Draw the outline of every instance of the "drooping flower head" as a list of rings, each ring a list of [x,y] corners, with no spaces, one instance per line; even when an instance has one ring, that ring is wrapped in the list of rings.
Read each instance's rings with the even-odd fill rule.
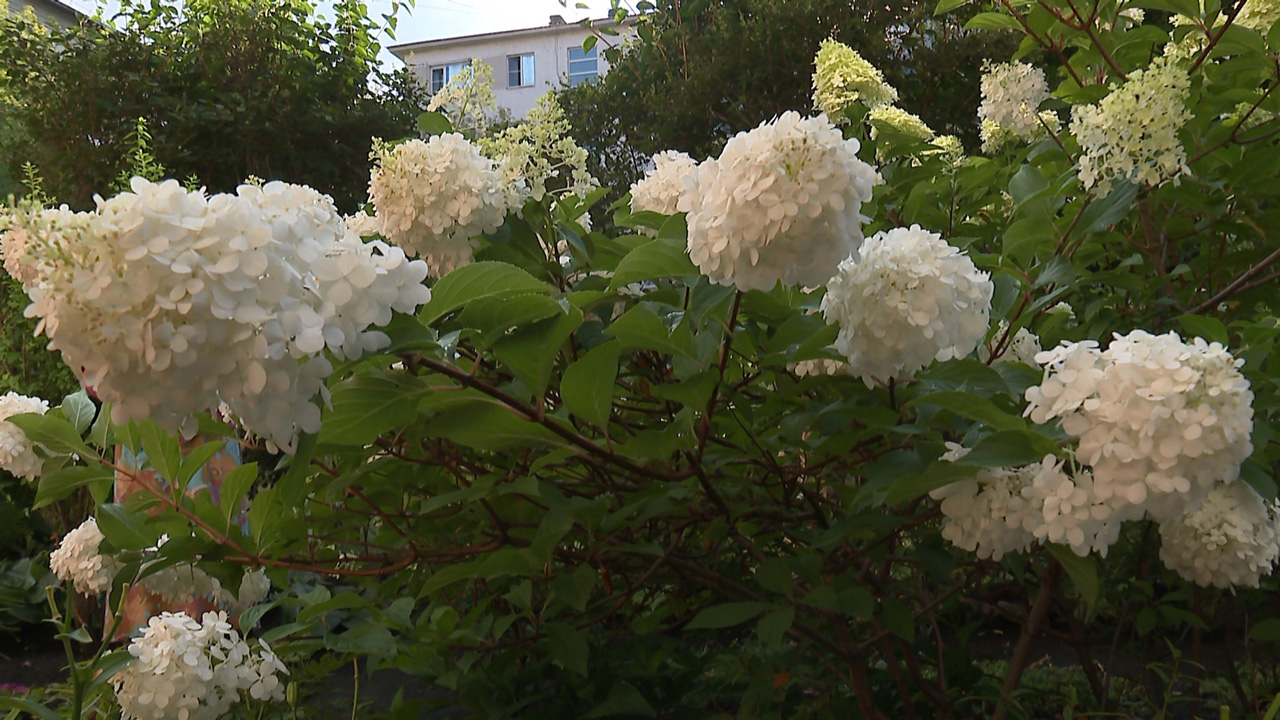
[[[495,135],[480,138],[480,146],[485,155],[500,163],[500,175],[528,187],[528,196],[540,201],[548,192],[585,196],[599,187],[599,181],[590,174],[587,165],[588,155],[586,149],[579,146],[570,134],[571,125],[554,94],[549,92],[540,98],[523,121],[507,128]]]
[[[1184,67],[1175,57],[1161,57],[1154,60],[1149,67],[1129,73],[1128,80],[1095,105],[1080,105],[1073,108],[1070,130],[1081,146],[1078,175],[1084,188],[1093,188],[1097,197],[1106,197],[1115,181],[1122,180],[1154,187],[1189,172],[1185,150],[1177,134],[1192,117],[1187,105],[1190,97],[1190,79]]]
[[[840,126],[849,121],[843,111],[857,101],[871,108],[894,103],[898,98],[898,92],[885,82],[882,73],[851,48],[832,39],[822,41],[815,59],[815,72],[813,76],[814,106],[820,112],[825,114]]]
[[[199,622],[184,613],[165,612],[150,619],[141,636],[134,639],[127,649],[134,659],[111,679],[124,717],[130,720],[216,720],[227,715],[246,693],[258,700],[280,702],[286,695],[278,677],[289,673],[268,645],[260,640],[258,649],[252,649],[231,626],[225,613],[206,612]]]
[[[1058,134],[1061,129],[1061,122],[1057,114],[1051,110],[1045,110],[1038,113],[1036,127],[1026,136],[1020,135],[990,119],[981,119],[980,130],[981,149],[984,153],[995,154],[1008,147],[1024,141],[1036,141],[1049,137],[1049,133]]]
[[[827,321],[841,326],[835,347],[849,358],[850,373],[862,378],[870,386],[876,380],[907,377],[932,363],[970,354],[984,338],[994,288],[987,273],[978,271],[970,259],[936,234],[915,226],[881,232],[865,241],[860,258],[841,262],[837,275],[830,281],[821,308]]]
[[[1184,578],[1199,585],[1226,588],[1238,586],[1258,587],[1260,578],[1270,574],[1280,558],[1280,507],[1273,501],[1266,501],[1246,482],[1234,482],[1229,484],[1218,483],[1212,487],[1198,510],[1170,518],[1160,525],[1161,543],[1160,558],[1164,564]]]
[[[194,432],[194,414],[226,404],[247,428],[283,448],[291,447],[298,433],[318,431],[325,379],[332,370],[325,349],[347,360],[387,344],[387,337],[369,326],[390,322],[392,310],[409,313],[429,298],[423,262],[409,262],[401,251],[378,241],[366,244],[349,234],[330,199],[309,188],[274,182],[261,187],[243,184],[235,195],[189,192],[172,180],[157,184],[135,177],[131,191],[99,202],[95,212],[35,217],[28,231],[42,266],[42,280],[28,290],[32,300],[26,315],[41,318],[40,328],[83,384],[112,406],[113,422],[152,418],[169,431]]]
[[[935,132],[919,117],[898,107],[890,105],[884,105],[872,109],[868,116],[869,120],[885,124],[897,132],[924,141],[932,140],[935,136]],[[878,130],[873,124],[870,137],[875,138],[878,134]]]
[[[12,416],[29,413],[44,414],[49,406],[47,401],[37,398],[24,396],[14,392],[9,392],[0,397],[0,468],[17,477],[32,479],[38,477],[41,467],[41,460],[36,454],[30,441],[22,430],[6,419]]]
[[[50,556],[50,568],[57,577],[72,584],[77,592],[85,596],[95,595],[109,589],[111,581],[121,567],[116,560],[99,552],[99,546],[105,538],[97,526],[96,518],[90,517],[64,537],[59,546]]]
[[[683,152],[667,150],[653,156],[654,167],[645,177],[631,186],[631,196],[630,207],[633,212],[648,211],[669,215],[678,211],[677,207],[679,198],[684,189],[682,177],[696,173],[698,163]]]
[[[735,285],[742,290],[769,290],[778,282],[816,287],[830,279],[842,259],[856,254],[863,240],[861,206],[871,198],[873,185],[880,181],[876,172],[857,157],[858,141],[844,138],[825,116],[803,119],[796,113],[790,112],[730,139],[719,158],[702,163],[695,174],[685,176],[686,192],[679,197],[678,208],[688,213],[688,248],[691,259],[713,283]]]
[[[1059,417],[1063,430],[1077,439],[1076,460],[1091,468],[1096,496],[1116,509],[1136,508],[1162,522],[1195,510],[1212,485],[1237,479],[1241,463],[1252,453],[1252,393],[1237,361],[1221,345],[1198,338],[1187,344],[1174,332],[1157,336],[1138,330],[1123,336],[1117,334],[1105,353],[1094,342],[1066,343],[1035,357],[1046,368],[1042,383],[1026,390],[1027,414],[1037,424]]]
[[[496,231],[514,205],[509,184],[499,177],[493,161],[483,156],[477,147],[456,132],[431,137],[428,141],[413,140],[394,146],[376,146],[373,155],[374,165],[369,186],[369,196],[376,209],[376,217],[384,238],[408,254],[425,260],[432,276],[439,277],[473,261],[473,240],[482,234]]]

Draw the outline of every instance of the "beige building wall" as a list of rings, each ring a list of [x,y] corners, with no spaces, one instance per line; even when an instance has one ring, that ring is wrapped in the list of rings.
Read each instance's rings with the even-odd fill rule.
[[[403,44],[391,47],[391,52],[404,61],[416,77],[430,87],[433,68],[466,63],[473,59],[480,59],[493,68],[495,97],[499,106],[509,109],[515,118],[522,118],[548,90],[559,87],[569,79],[569,48],[581,49],[583,41],[593,32],[576,24],[566,24],[553,18],[552,24],[543,27]],[[509,58],[530,54],[534,57],[534,75],[532,84],[525,86],[512,86],[509,81]],[[634,26],[627,24],[617,28],[611,21],[598,21],[596,27],[607,26],[618,30],[619,36],[605,36],[596,51],[597,74],[602,77],[609,68],[601,50],[607,45],[621,42],[626,34],[634,33]]]

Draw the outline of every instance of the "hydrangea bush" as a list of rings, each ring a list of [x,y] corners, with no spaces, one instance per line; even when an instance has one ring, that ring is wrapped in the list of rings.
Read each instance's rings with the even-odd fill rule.
[[[968,155],[911,120],[913,97],[896,97],[852,51],[824,43],[815,66],[816,117],[789,113],[729,138],[717,158],[658,155],[652,173],[612,208],[587,178],[556,175],[554,132],[533,127],[477,147],[434,118],[435,136],[378,148],[369,186],[373,213],[345,221],[311,189],[272,184],[218,197],[144,182],[84,215],[31,210],[15,215],[35,315],[102,404],[74,395],[46,413],[7,417],[38,453],[40,503],[86,488],[99,509],[54,555],[54,570],[82,593],[188,576],[226,601],[229,617],[157,617],[130,647],[114,686],[129,717],[171,717],[161,708],[222,709],[228,696],[279,699],[276,650],[253,654],[225,624],[258,633],[285,658],[324,649],[423,676],[477,716],[744,715],[965,718],[1010,716],[1033,638],[1051,631],[1078,651],[1098,710],[1107,711],[1110,680],[1095,668],[1088,633],[1100,623],[1127,639],[1213,623],[1267,644],[1275,627],[1258,622],[1277,560],[1276,337],[1280,137],[1276,29],[1235,24],[1265,13],[1242,2],[1206,11],[1186,3],[1092,4],[1008,0],[974,16],[971,26],[1024,34],[1015,63],[992,66],[973,119],[1001,137]],[[123,504],[106,503],[120,445],[181,485],[202,464],[171,432],[186,429],[276,444],[286,454],[236,471],[219,496],[148,489]],[[987,676],[965,645],[991,609],[1013,605],[1018,642],[1003,677]],[[1237,704],[1256,713],[1262,695],[1240,691]],[[1165,53],[1198,32],[1198,46]]]

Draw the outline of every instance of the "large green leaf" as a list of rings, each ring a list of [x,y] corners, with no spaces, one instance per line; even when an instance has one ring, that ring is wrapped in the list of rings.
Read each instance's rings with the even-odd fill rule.
[[[495,355],[517,377],[539,395],[546,391],[555,361],[562,347],[572,334],[583,323],[583,314],[577,307],[571,307],[567,313],[543,320],[509,334],[495,342],[493,349]]]
[[[610,286],[610,290],[616,290],[628,284],[640,281],[651,281],[671,277],[695,276],[701,274],[689,259],[683,244],[668,240],[658,239],[639,246],[622,259],[615,271]]]
[[[1092,556],[1079,556],[1068,546],[1052,543],[1045,546],[1064,568],[1077,587],[1091,612],[1097,601],[1099,588],[1099,582],[1096,564]]]
[[[586,637],[583,633],[567,623],[556,622],[545,625],[552,660],[562,667],[585,677],[589,671],[588,661],[589,655],[588,645]]]
[[[548,445],[559,445],[564,443],[560,437],[541,425],[525,419],[512,410],[490,401],[479,400],[452,405],[428,421],[424,430],[424,436],[445,438],[466,446],[482,450],[499,451],[523,446]]]
[[[417,399],[427,393],[426,383],[420,378],[390,371],[376,371],[352,377],[343,381],[333,388],[331,399],[332,407],[325,415],[319,436],[319,443],[343,445],[366,445],[384,432],[407,425],[417,417]]]
[[[545,294],[528,293],[523,295],[505,296],[490,296],[473,300],[465,306],[458,316],[457,324],[463,327],[480,330],[477,342],[481,347],[487,347],[513,329],[519,329],[536,322],[564,312],[560,304]],[[455,327],[451,322],[450,327]]]
[[[105,538],[118,548],[128,550],[142,550],[154,546],[157,538],[145,530],[141,518],[137,515],[128,512],[122,504],[107,504],[99,507],[96,517],[98,526]]]
[[[113,472],[109,467],[96,464],[89,466],[70,466],[57,471],[41,475],[33,507],[37,509],[68,496],[77,488],[94,482],[111,480],[114,476]]]
[[[650,717],[657,717],[657,713],[634,686],[624,681],[618,681],[612,686],[606,699],[583,717],[589,719],[622,715]],[[595,40],[594,35],[588,39]]]
[[[696,360],[692,339],[687,333],[681,333],[679,329],[675,332],[669,332],[659,317],[649,308],[639,305],[628,311],[607,328],[606,332],[618,339],[624,349],[656,350],[665,353],[685,356]]]
[[[388,628],[374,621],[365,621],[339,634],[327,633],[324,637],[324,647],[337,652],[361,655],[372,655],[384,657],[394,657],[397,653],[397,644],[395,638]]]
[[[909,403],[910,406],[917,407],[922,405],[939,407],[962,417],[981,422],[996,430],[1024,429],[1026,424],[1023,418],[1008,413],[998,408],[990,401],[976,394],[957,391],[939,391],[916,398]]]
[[[549,293],[551,288],[520,268],[507,263],[487,261],[464,266],[455,270],[439,280],[433,289],[431,301],[421,309],[419,316],[425,323],[432,323],[444,315],[460,308],[473,300],[484,297],[508,297],[540,292]]]
[[[749,621],[775,606],[768,603],[758,602],[738,602],[715,605],[706,608],[701,611],[685,626],[684,630],[707,629],[716,629],[735,626]]]
[[[97,457],[95,453],[84,443],[70,420],[63,416],[50,413],[45,415],[31,414],[23,414],[11,416],[7,420],[20,428],[29,439],[54,454],[76,454],[83,458]]]
[[[969,453],[954,462],[958,465],[981,466],[993,467],[1016,466],[1040,461],[1047,455],[1055,453],[1058,448],[1054,442],[1038,432],[1023,429],[998,431],[981,439]]]
[[[592,349],[566,368],[561,384],[561,397],[568,409],[573,413],[602,428],[608,424],[618,369],[620,350],[618,342],[607,342]]]

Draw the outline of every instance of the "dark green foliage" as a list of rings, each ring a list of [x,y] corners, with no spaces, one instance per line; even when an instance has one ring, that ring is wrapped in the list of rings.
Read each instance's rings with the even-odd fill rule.
[[[407,75],[385,73],[377,64],[376,26],[366,18],[362,4],[351,0],[336,3],[333,23],[317,17],[313,3],[301,0],[194,0],[180,10],[156,0],[124,3],[116,30],[92,23],[63,31],[42,32],[17,16],[0,21],[0,63],[8,71],[9,90],[17,101],[11,117],[29,133],[29,142],[0,152],[12,175],[22,161],[34,161],[45,179],[48,194],[79,209],[91,205],[93,194],[107,188],[129,163],[125,149],[140,117],[148,121],[155,158],[177,178],[196,177],[212,191],[229,191],[250,175],[307,184],[332,195],[348,211],[364,201],[368,177],[368,156],[372,137],[397,138],[410,134],[424,96]]]
[[[730,0],[715,3],[666,0],[639,20],[638,39],[623,52],[617,38],[606,36],[597,44],[612,66],[599,84],[562,89],[560,100],[574,126],[575,139],[595,153],[593,172],[621,192],[642,174],[646,157],[666,149],[684,150],[698,159],[718,153],[726,139],[789,110],[811,114],[813,59],[822,40],[831,37],[855,49],[885,74],[887,81],[899,91],[903,109],[916,114],[940,134],[956,134],[971,148],[977,144],[976,110],[980,100],[981,65],[985,58],[1007,58],[1016,46],[1017,37],[1007,33],[963,30],[963,14],[933,17],[934,5],[907,0],[878,3],[850,3],[846,0]]]

